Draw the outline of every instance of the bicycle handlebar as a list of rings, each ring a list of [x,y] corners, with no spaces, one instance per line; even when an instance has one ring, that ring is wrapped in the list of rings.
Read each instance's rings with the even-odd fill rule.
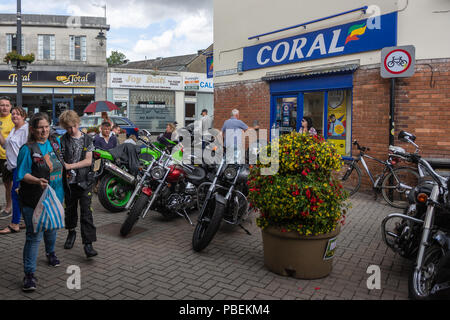
[[[357,146],[357,149],[363,152],[368,151],[370,151],[370,148],[366,147],[361,147],[357,141],[358,140],[354,140],[353,143],[353,145]]]

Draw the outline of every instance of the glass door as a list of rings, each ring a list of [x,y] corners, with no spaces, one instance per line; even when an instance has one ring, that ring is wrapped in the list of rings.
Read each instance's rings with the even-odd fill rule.
[[[53,126],[54,125],[58,125],[59,123],[59,117],[61,113],[67,110],[73,110],[74,108],[74,103],[73,98],[53,98],[52,109],[52,117],[51,117]]]
[[[272,126],[274,126],[280,130],[280,134],[288,133],[294,130],[298,130],[298,123],[299,125],[298,116],[298,107],[297,103],[298,99],[297,96],[273,96],[274,106],[274,110]]]

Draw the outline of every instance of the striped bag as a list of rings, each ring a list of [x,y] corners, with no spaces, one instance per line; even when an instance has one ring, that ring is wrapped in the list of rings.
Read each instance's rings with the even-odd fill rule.
[[[53,188],[48,185],[44,190],[42,195],[34,211],[32,220],[33,224],[34,232],[37,233],[43,231],[58,229],[64,228],[64,217],[65,219],[64,209],[55,192]]]

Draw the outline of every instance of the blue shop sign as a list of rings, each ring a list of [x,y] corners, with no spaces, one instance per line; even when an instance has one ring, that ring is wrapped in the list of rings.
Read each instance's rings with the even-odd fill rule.
[[[371,18],[358,21],[287,38],[243,48],[243,71],[285,64],[331,57],[381,49],[385,47],[393,46],[397,46],[397,12],[379,16],[379,23],[373,24],[369,21]]]

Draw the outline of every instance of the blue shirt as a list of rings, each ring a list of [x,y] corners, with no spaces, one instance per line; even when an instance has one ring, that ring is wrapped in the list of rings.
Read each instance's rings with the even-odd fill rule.
[[[42,154],[44,156],[48,153],[53,166],[53,170],[50,175],[50,180],[49,185],[54,189],[59,200],[63,203],[64,199],[64,193],[62,176],[63,172],[63,168],[61,162],[57,158],[54,152],[49,140],[44,143],[37,143]],[[31,174],[32,160],[29,147],[27,145],[23,145],[20,150],[18,155],[17,164],[17,177],[18,181],[22,180],[26,174]],[[60,141],[57,137],[58,144],[60,145]]]
[[[238,146],[240,147],[242,143],[242,132],[247,130],[248,126],[242,121],[234,117],[231,117],[231,118],[225,121],[222,130],[224,138],[224,142],[225,146],[230,147]],[[227,134],[231,136],[229,137],[234,137],[234,143],[233,145],[233,140],[228,143],[226,138]]]

